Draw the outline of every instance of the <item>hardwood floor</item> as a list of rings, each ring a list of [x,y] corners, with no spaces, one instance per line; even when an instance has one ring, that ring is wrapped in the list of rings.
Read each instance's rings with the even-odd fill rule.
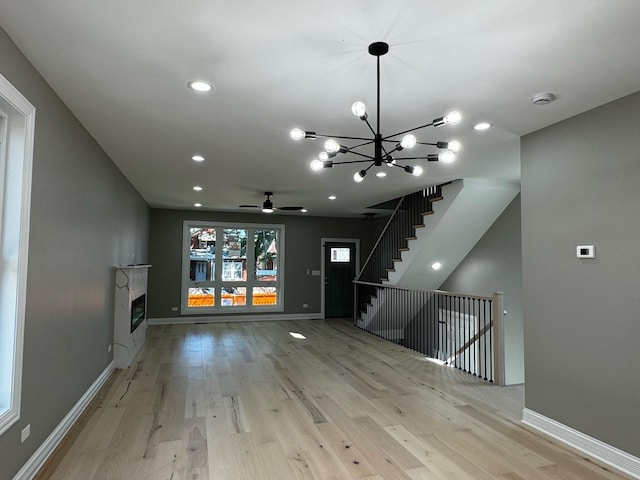
[[[131,369],[118,371],[100,395],[94,408],[62,447],[62,455],[54,456],[38,475],[38,479],[90,480],[267,479],[373,479],[514,480],[526,479],[599,480],[628,478],[520,426],[523,387],[495,387],[461,372],[431,363],[414,353],[353,328],[349,320],[299,321],[151,326],[147,332],[147,343]],[[302,333],[306,339],[294,339],[288,332]]]

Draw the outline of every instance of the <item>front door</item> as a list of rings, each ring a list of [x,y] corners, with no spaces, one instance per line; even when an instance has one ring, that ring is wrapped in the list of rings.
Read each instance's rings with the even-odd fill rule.
[[[345,242],[331,242],[327,241],[324,245],[325,267],[325,317],[353,317],[354,307],[354,299],[353,295],[354,291],[353,281],[356,273],[356,263],[355,258],[356,252],[355,243]]]

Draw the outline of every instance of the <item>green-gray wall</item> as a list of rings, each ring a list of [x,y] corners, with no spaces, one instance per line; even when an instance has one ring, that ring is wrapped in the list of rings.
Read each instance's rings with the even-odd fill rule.
[[[505,353],[505,378],[507,384],[524,383],[523,320],[523,310],[521,239],[521,228],[520,195],[518,195],[505,210],[440,287],[441,290],[487,296],[491,296],[493,292],[500,291],[504,292],[504,310],[508,312],[504,317]]]
[[[639,131],[640,93],[636,93],[523,137],[521,145],[523,269],[525,336],[526,408],[550,418],[640,458],[640,384],[638,380],[640,325],[640,257],[638,253],[640,244],[640,138]],[[576,245],[596,245],[596,259],[576,259]]]
[[[147,262],[148,206],[94,140],[80,124],[4,32],[0,28],[0,71],[36,108],[36,119],[33,169],[21,412],[21,419],[0,437],[0,480],[8,480],[14,476],[112,361],[112,354],[106,350],[113,341],[113,306],[114,264]],[[27,424],[31,424],[31,436],[21,445],[20,432]]]
[[[251,213],[243,214],[219,212],[152,209],[150,224],[150,263],[153,265],[149,273],[149,318],[177,318],[180,314],[170,309],[180,305],[183,220],[200,220],[237,223],[279,223],[285,225],[285,267],[284,314],[317,313],[321,311],[321,277],[307,274],[307,270],[321,270],[321,238],[360,238],[360,266],[364,263],[384,223],[380,220],[316,217],[301,215],[278,215],[266,216],[261,213]],[[308,304],[308,308],[302,308],[303,303]],[[192,314],[184,318],[193,318]]]

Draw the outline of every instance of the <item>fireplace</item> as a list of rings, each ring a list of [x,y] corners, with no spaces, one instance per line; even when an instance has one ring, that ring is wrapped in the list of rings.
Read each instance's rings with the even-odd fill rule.
[[[136,329],[146,318],[146,294],[143,294],[131,301],[131,333],[133,333]]]

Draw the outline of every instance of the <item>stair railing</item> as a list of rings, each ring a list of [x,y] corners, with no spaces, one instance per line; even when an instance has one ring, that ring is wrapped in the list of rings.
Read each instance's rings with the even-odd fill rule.
[[[430,358],[499,385],[505,385],[503,318],[503,292],[496,292],[490,297],[433,290],[412,289],[355,280],[354,285],[355,302],[365,307],[356,311],[354,326],[425,355]]]

